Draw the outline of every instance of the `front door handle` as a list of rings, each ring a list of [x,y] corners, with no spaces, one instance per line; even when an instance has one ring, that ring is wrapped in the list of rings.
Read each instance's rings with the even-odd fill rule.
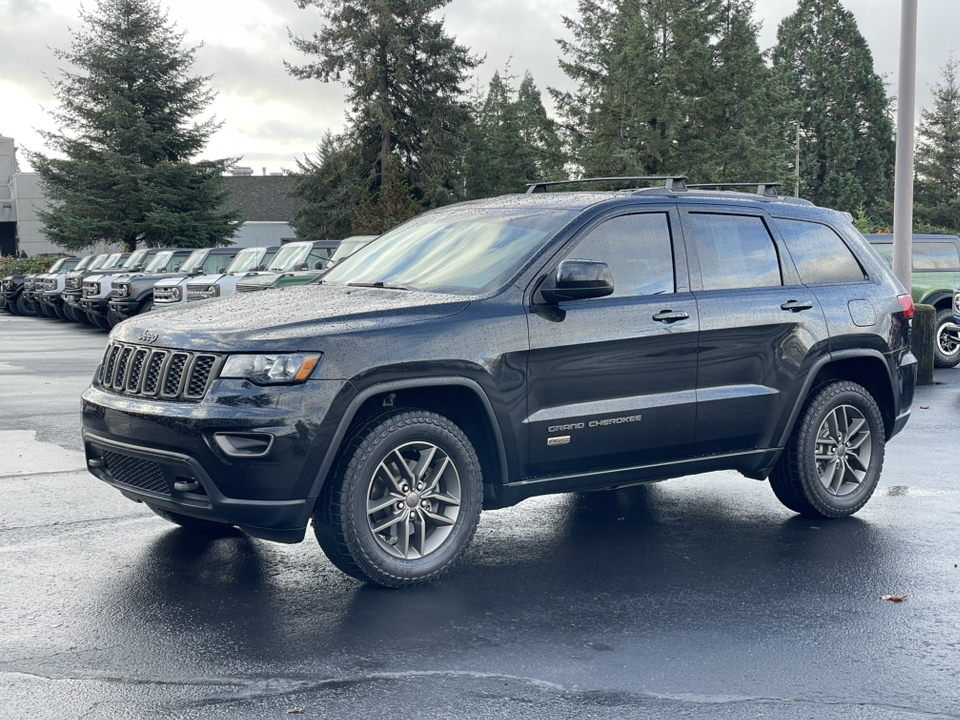
[[[689,318],[689,313],[682,311],[677,312],[669,310],[665,310],[651,317],[653,320],[665,323],[671,323]]]
[[[782,310],[794,312],[799,312],[804,310],[808,310],[813,308],[812,302],[804,301],[790,300],[780,306]]]

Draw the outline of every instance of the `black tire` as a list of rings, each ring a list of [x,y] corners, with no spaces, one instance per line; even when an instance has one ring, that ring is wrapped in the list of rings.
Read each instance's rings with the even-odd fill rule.
[[[52,307],[55,314],[59,319],[63,321],[67,321],[68,319],[65,312],[64,307],[55,305]]]
[[[160,517],[187,530],[208,535],[228,535],[237,533],[233,525],[196,518],[167,510],[145,503],[150,510]]]
[[[155,306],[152,297],[143,301],[138,307],[137,314],[141,314],[149,312],[153,310]]]
[[[945,330],[947,325],[955,322],[952,309],[946,308],[938,311],[936,315],[935,324],[934,353],[934,365],[938,368],[952,368],[960,364],[960,333]]]
[[[22,294],[17,298],[17,309],[20,315],[27,316],[33,316],[37,315],[36,304],[29,300]]]
[[[870,393],[861,385],[847,381],[834,381],[815,387],[805,404],[784,451],[770,476],[770,484],[777,498],[787,507],[802,515],[825,518],[838,518],[852,515],[865,505],[876,488],[882,468],[885,445],[885,432],[880,410]]]
[[[97,312],[87,311],[86,315],[90,323],[101,329],[108,331],[111,329],[109,322]]]
[[[73,322],[82,323],[86,323],[88,322],[84,313],[79,313],[71,305],[64,304],[63,309],[66,319]]]
[[[428,411],[399,409],[375,415],[359,425],[347,439],[318,500],[313,516],[315,536],[324,552],[339,569],[356,578],[389,587],[404,587],[433,581],[451,569],[466,550],[476,530],[482,503],[482,477],[478,458],[467,436],[450,419]]]
[[[15,316],[19,316],[20,313],[17,307],[17,301],[15,300],[13,301],[7,301],[4,306],[6,311]]]

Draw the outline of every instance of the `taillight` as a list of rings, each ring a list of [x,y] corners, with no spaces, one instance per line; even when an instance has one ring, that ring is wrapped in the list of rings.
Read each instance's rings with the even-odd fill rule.
[[[911,295],[907,294],[898,295],[898,300],[904,314],[905,319],[911,319],[914,315],[914,303]]]

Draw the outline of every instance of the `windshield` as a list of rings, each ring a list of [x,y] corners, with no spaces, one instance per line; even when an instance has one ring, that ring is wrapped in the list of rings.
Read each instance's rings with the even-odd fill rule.
[[[334,266],[323,278],[323,283],[400,286],[424,290],[462,294],[478,294],[492,289],[505,282],[570,219],[570,213],[556,210],[507,210],[468,207],[439,210],[416,218],[386,234]]]
[[[367,239],[353,240],[348,239],[343,241],[338,245],[330,259],[331,263],[337,262],[347,257],[371,242],[373,238],[365,238]]]
[[[66,258],[63,263],[58,270],[62,273],[65,273],[70,271],[76,269],[82,261],[77,258]]]
[[[66,262],[67,258],[61,258],[55,262],[48,272],[53,273],[59,272],[61,268]]]
[[[209,249],[202,249],[194,251],[180,268],[180,272],[187,274],[193,273],[203,265],[204,260],[209,252]]]
[[[79,262],[73,270],[82,270],[87,268],[97,256],[84,256]]]
[[[154,273],[162,271],[168,264],[173,254],[172,251],[159,252],[155,257],[154,256],[145,268],[145,272],[150,273]]]
[[[225,272],[232,273],[236,273],[247,272],[257,265],[262,251],[259,247],[254,249],[247,249],[240,251],[227,268]]]
[[[108,256],[107,260],[104,263],[99,269],[111,269],[119,265],[122,259],[122,253],[116,253]]]
[[[301,258],[309,252],[311,246],[287,246],[282,248],[268,266],[270,270],[277,271],[283,271],[288,270],[302,262]]]
[[[91,270],[95,270],[101,268],[110,256],[105,254],[95,256],[92,262],[85,269]]]
[[[123,269],[132,269],[141,264],[149,252],[149,249],[142,249],[135,252],[129,256],[122,266]]]

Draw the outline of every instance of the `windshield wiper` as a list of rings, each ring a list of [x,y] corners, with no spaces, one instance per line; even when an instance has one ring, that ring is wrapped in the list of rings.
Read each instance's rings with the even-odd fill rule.
[[[372,283],[367,283],[353,282],[347,283],[348,286],[355,287],[367,287],[388,289],[411,290],[409,287],[400,285],[389,285],[380,280]]]

